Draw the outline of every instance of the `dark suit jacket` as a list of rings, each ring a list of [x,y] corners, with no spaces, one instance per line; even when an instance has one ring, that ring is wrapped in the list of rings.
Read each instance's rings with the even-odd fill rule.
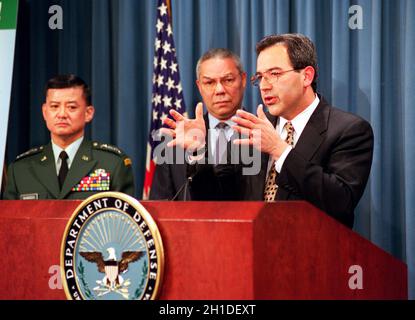
[[[169,159],[168,163],[157,164],[156,167],[151,189],[150,190],[150,200],[214,200],[216,194],[209,183],[204,186],[204,191],[196,192],[192,192],[190,191],[192,179],[196,179],[196,185],[203,184],[201,182],[203,174],[198,174],[197,176],[193,176],[194,171],[190,171],[189,166],[185,159],[185,154],[183,150],[175,147],[168,150],[169,156],[165,156]],[[204,118],[207,133],[209,129],[209,123],[208,114],[206,112]],[[211,156],[207,139],[208,139],[208,134],[206,134],[207,155]],[[175,155],[179,154],[180,159],[179,161]],[[187,178],[191,176],[191,180]]]
[[[179,162],[175,154],[184,155],[183,149],[173,148],[167,150],[171,154],[166,158],[169,158],[169,163],[165,163],[156,165],[155,173],[153,179],[152,186],[150,190],[150,200],[176,200],[180,201],[201,200],[206,201],[229,200],[236,200],[236,193],[222,192],[222,188],[213,172],[215,166],[209,163],[213,163],[213,155],[209,149],[208,134],[206,136],[206,148],[205,157],[202,162],[195,165],[189,165],[181,155]],[[209,129],[209,122],[208,113],[205,113],[204,118],[207,133]],[[238,135],[234,134],[232,140]],[[229,141],[228,146],[232,145]]]
[[[52,147],[51,143],[41,147],[33,149],[21,155],[9,166],[7,186],[4,195],[4,199],[10,200],[24,198],[30,199],[30,195],[37,195],[38,199],[84,199],[101,191],[74,191],[73,188],[77,186],[81,180],[97,170],[101,169],[110,174],[110,185],[107,191],[119,191],[134,196],[134,179],[131,164],[131,160],[117,148],[111,145],[88,141],[84,139],[77,152],[74,159],[61,190],[59,187]]]
[[[358,203],[364,191],[370,171],[373,151],[373,134],[370,124],[360,117],[340,110],[329,105],[321,96],[320,103],[310,118],[295,147],[288,155],[277,178],[278,189],[277,200],[306,200],[313,204],[349,227],[353,227],[354,217],[354,209]],[[261,154],[261,171],[256,175],[241,175],[242,165],[233,165],[216,166],[210,173],[216,180],[217,190],[229,198],[262,201],[265,186],[267,166],[269,158],[267,154]],[[278,118],[268,115],[271,122],[275,125]]]

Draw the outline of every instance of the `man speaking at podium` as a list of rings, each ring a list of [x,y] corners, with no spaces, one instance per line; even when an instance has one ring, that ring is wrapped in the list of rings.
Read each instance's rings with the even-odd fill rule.
[[[4,199],[14,200],[57,199],[84,199],[96,193],[103,191],[118,191],[134,196],[134,181],[130,159],[119,149],[114,146],[84,139],[84,131],[86,124],[92,121],[94,114],[94,108],[91,103],[90,89],[82,79],[74,75],[58,75],[47,82],[45,90],[45,101],[42,107],[43,118],[51,135],[51,140],[49,144],[32,149],[18,156],[8,169],[8,176]]]
[[[370,171],[373,151],[373,134],[370,124],[362,118],[333,107],[316,91],[317,67],[317,56],[314,44],[310,39],[300,34],[284,34],[265,37],[257,45],[257,72],[251,79],[252,83],[259,88],[262,99],[272,117],[267,118],[261,104],[258,108],[256,116],[241,110],[233,120],[238,124],[234,129],[245,134],[251,138],[236,140],[236,144],[251,145],[260,150],[266,157],[260,174],[248,178],[245,187],[251,191],[252,200],[259,199],[269,202],[277,200],[306,200],[351,228],[354,221],[354,210],[364,191]],[[252,139],[254,131],[261,131],[259,139]]]
[[[239,193],[239,200],[261,200],[269,202],[280,200],[306,200],[349,227],[353,227],[354,217],[354,210],[364,191],[370,171],[373,151],[373,134],[370,124],[362,118],[333,107],[316,91],[317,67],[317,56],[314,44],[309,38],[299,34],[284,34],[265,37],[257,45],[257,71],[251,80],[254,86],[258,86],[264,103],[268,107],[268,112],[264,111],[262,105],[258,106],[257,116],[240,109],[232,119],[237,125],[232,127],[245,138],[233,140],[234,144],[255,148],[261,152],[261,171],[255,175],[243,175],[242,165],[223,165],[215,167],[212,174],[212,181],[216,180],[223,191]],[[167,123],[173,130],[176,124]]]

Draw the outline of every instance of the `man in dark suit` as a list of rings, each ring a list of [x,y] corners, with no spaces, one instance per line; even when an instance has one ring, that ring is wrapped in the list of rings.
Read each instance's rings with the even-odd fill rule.
[[[259,87],[264,104],[268,107],[269,115],[265,114],[261,104],[258,108],[256,116],[242,110],[237,112],[237,116],[231,119],[238,124],[233,128],[249,137],[235,140],[235,144],[252,145],[264,154],[261,171],[257,176],[243,177],[246,200],[306,200],[313,204],[349,227],[353,226],[354,210],[364,191],[370,171],[373,151],[373,134],[370,124],[361,118],[330,106],[321,96],[316,94],[317,58],[314,44],[305,36],[298,34],[285,34],[265,37],[257,45],[257,71],[251,80],[253,84]]]
[[[232,165],[220,165],[213,168],[195,167],[207,176],[209,171],[211,178],[209,183],[217,186],[217,190],[228,198],[233,197],[242,200],[262,200],[266,201],[287,200],[306,200],[351,228],[354,221],[354,210],[364,191],[370,171],[373,152],[373,134],[370,124],[361,118],[330,106],[321,95],[316,94],[317,62],[316,50],[311,40],[301,34],[285,34],[266,37],[257,44],[257,71],[251,80],[253,84],[259,87],[263,101],[269,112],[264,113],[262,105],[258,106],[257,116],[242,110],[237,110],[237,115],[231,118],[237,125],[232,128],[246,137],[232,142],[247,148],[253,148],[261,152],[260,163],[261,169],[258,174],[248,175],[243,173],[244,166],[240,164]],[[182,120],[176,117],[176,124],[168,123],[172,129]],[[180,140],[176,135],[173,140]],[[181,140],[177,144],[184,144]]]
[[[190,126],[192,130],[200,132],[200,143],[207,155],[206,165],[217,165],[225,156],[226,145],[234,133],[231,127],[235,124],[230,119],[241,106],[246,82],[246,74],[243,69],[239,57],[228,49],[216,48],[208,51],[201,56],[197,63],[196,70],[196,83],[208,112],[203,116],[203,106],[200,102],[196,108],[196,119],[192,120],[186,118],[173,110],[171,114],[175,120],[179,119],[184,128]],[[192,152],[185,153],[194,142],[191,138],[190,141],[180,145],[170,144],[166,151],[169,155],[166,162],[157,165],[150,193],[150,199],[157,200],[219,200],[220,196],[216,191],[214,185],[205,180],[203,173],[194,174],[189,171],[189,164],[198,159]],[[190,180],[195,180],[195,186],[202,186],[203,191],[191,190]],[[167,118],[165,122],[178,131],[173,120]],[[180,135],[180,132],[172,133],[164,128],[161,132]]]
[[[45,102],[42,106],[43,117],[51,134],[51,142],[47,145],[34,148],[18,156],[8,169],[8,176],[4,199],[29,199],[84,199],[96,193],[103,191],[118,191],[134,196],[134,181],[130,159],[119,149],[114,146],[84,139],[84,127],[93,119],[94,109],[91,103],[91,96],[89,88],[83,80],[73,75],[59,75],[49,80],[46,86],[45,95]]]

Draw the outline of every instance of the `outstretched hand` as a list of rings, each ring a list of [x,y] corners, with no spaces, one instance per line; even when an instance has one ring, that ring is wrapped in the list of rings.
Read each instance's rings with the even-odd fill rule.
[[[205,123],[203,116],[203,105],[200,101],[196,106],[195,115],[195,119],[189,119],[171,108],[170,113],[174,120],[167,118],[162,122],[170,128],[161,128],[161,133],[169,136],[173,138],[167,145],[169,147],[177,146],[190,151],[197,150],[205,145],[206,130]]]
[[[246,145],[253,145],[258,150],[262,152],[267,153],[275,160],[277,160],[288,146],[288,144],[280,138],[275,128],[266,116],[263,110],[263,106],[260,104],[257,109],[257,116],[243,110],[238,110],[236,116],[232,117],[232,119],[237,125],[232,128],[246,137],[241,139],[235,139],[233,144]]]

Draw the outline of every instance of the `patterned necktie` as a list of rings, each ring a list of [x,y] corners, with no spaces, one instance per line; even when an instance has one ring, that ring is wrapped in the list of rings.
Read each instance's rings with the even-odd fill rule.
[[[264,199],[266,202],[270,202],[275,201],[277,191],[278,187],[276,183],[277,171],[276,173],[275,165],[275,161],[273,161],[267,178],[264,193]],[[285,125],[284,127],[287,132],[287,136],[285,140],[285,142],[292,146],[293,146],[294,142],[294,128],[291,122],[289,120]]]
[[[59,184],[60,189],[62,189],[63,184],[65,180],[66,176],[68,172],[68,165],[67,161],[68,157],[67,153],[64,151],[62,151],[59,156],[59,157],[61,160],[61,165],[58,176]]]
[[[218,137],[216,141],[215,154],[215,164],[219,164],[223,157],[227,147],[226,129],[228,126],[228,124],[224,122],[220,122],[215,126],[218,130]]]

